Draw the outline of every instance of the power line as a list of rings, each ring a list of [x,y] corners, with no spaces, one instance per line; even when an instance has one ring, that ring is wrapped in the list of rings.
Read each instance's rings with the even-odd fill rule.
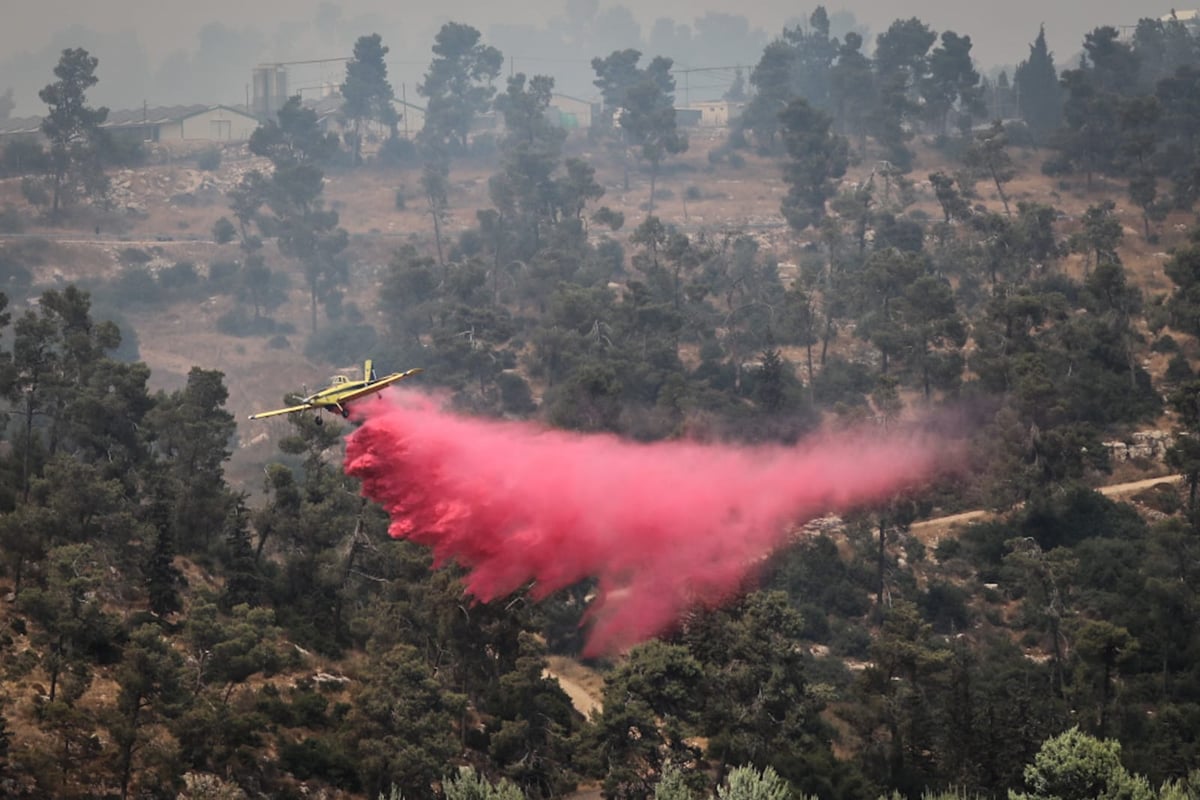
[[[732,65],[728,66],[689,67],[681,69],[674,69],[671,71],[686,74],[696,72],[704,72],[728,70],[740,70],[744,68],[744,65]]]
[[[340,62],[346,62],[354,59],[351,57],[337,57],[333,58],[327,58],[271,62],[263,62],[258,66],[283,66]]]
[[[529,61],[538,62],[561,63],[591,64],[591,59],[575,59],[533,56],[509,56],[513,60]]]

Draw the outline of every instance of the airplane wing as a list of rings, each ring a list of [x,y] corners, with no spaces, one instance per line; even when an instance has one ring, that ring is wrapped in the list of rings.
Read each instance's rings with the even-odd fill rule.
[[[382,378],[372,383],[371,387],[380,386],[385,386],[390,384],[407,378],[423,372],[423,368],[414,368],[403,372],[393,373]]]
[[[340,402],[345,403],[377,392],[391,384],[422,372],[422,368],[413,368],[404,372],[392,373],[350,393],[344,394],[339,398]]]
[[[301,404],[284,408],[272,410],[255,414],[249,416],[248,419],[253,420],[269,417],[297,412],[312,409],[314,406],[310,404]]]

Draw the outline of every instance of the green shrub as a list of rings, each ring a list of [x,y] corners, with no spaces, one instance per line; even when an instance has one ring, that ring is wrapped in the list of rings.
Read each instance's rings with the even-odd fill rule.
[[[212,230],[213,239],[219,244],[226,244],[234,240],[237,234],[237,230],[231,221],[223,216],[214,223]]]
[[[161,301],[161,289],[153,273],[147,268],[143,266],[127,267],[111,284],[109,290],[117,304],[127,303],[133,305],[152,305]]]
[[[830,358],[825,367],[814,379],[813,390],[817,403],[823,406],[830,407],[840,402],[853,406],[866,406],[866,395],[875,387],[871,369],[866,365],[837,358]]]
[[[798,608],[803,624],[801,634],[803,638],[822,643],[829,641],[832,633],[828,615],[824,609],[815,603],[805,603]]]
[[[718,800],[790,800],[794,795],[787,781],[778,775],[772,767],[767,766],[760,772],[752,766],[739,766],[731,771],[722,785],[717,788],[716,796]],[[799,800],[816,800],[808,796],[801,796]]]
[[[22,195],[31,205],[38,206],[44,206],[49,204],[51,199],[50,195],[45,187],[44,182],[38,179],[26,176],[21,181],[20,187]]]
[[[962,543],[955,537],[948,536],[942,538],[935,547],[934,552],[935,557],[940,563],[958,557],[962,554]]]
[[[518,373],[505,371],[499,374],[496,379],[496,383],[499,389],[502,409],[507,413],[523,416],[533,412],[537,407],[528,384]]]
[[[300,780],[321,779],[346,790],[355,791],[359,790],[359,783],[355,760],[343,749],[341,744],[331,739],[306,738],[300,742],[286,742],[280,748],[280,762],[282,767]]]
[[[372,326],[364,324],[344,324],[328,326],[309,338],[305,348],[306,357],[331,363],[342,363],[346,360],[347,354],[369,352],[373,349],[378,338],[377,333]]]
[[[224,292],[232,291],[238,274],[240,270],[240,264],[235,261],[216,261],[209,264],[208,273],[208,283],[211,288],[217,291]]]
[[[1177,340],[1173,337],[1169,335],[1162,335],[1156,339],[1151,345],[1151,351],[1158,353],[1174,353],[1179,352],[1179,346]]]
[[[133,167],[143,165],[146,161],[147,152],[142,142],[138,139],[116,136],[110,136],[101,140],[100,150],[103,162],[108,165],[119,167]]]
[[[18,210],[10,205],[6,205],[0,213],[0,233],[22,233],[24,230],[24,221]]]
[[[260,689],[255,698],[255,710],[263,715],[274,724],[286,727],[292,727],[296,725],[295,717],[290,704],[286,702],[274,684],[267,683]]]
[[[291,712],[296,725],[315,728],[324,726],[327,722],[326,711],[330,700],[311,689],[297,690],[293,695],[291,703]]]
[[[218,331],[227,335],[243,337],[254,336],[261,336],[294,333],[294,327],[288,323],[280,323],[266,317],[254,318],[248,309],[237,307],[219,317],[216,324]]]
[[[32,285],[33,275],[26,260],[18,248],[5,247],[0,250],[0,288],[9,294],[10,298],[20,296],[26,293]]]
[[[457,775],[449,776],[442,782],[446,800],[525,800],[525,794],[513,783],[504,777],[494,785],[468,765],[467,767],[460,767]]]
[[[190,261],[180,261],[169,267],[164,268],[158,274],[158,283],[161,288],[169,291],[186,289],[196,287],[200,282],[199,274],[194,263]]]
[[[1190,362],[1182,353],[1176,353],[1169,361],[1165,374],[1165,378],[1172,383],[1184,383],[1192,379],[1194,375]]]
[[[385,165],[391,166],[415,163],[417,159],[417,153],[415,144],[411,140],[397,136],[386,139],[379,149],[377,155],[379,162]]]
[[[869,656],[871,641],[870,633],[861,626],[843,622],[836,626],[830,642],[831,651],[837,656],[859,659],[864,659]]]
[[[942,582],[934,582],[918,599],[918,606],[925,620],[931,623],[935,632],[946,634],[960,632],[970,627],[972,615],[967,605],[968,595],[961,587]]]
[[[219,169],[221,164],[222,156],[221,150],[217,147],[213,147],[202,151],[197,155],[196,164],[198,169],[204,171],[215,171]]]
[[[123,265],[129,266],[146,264],[153,260],[153,256],[140,248],[130,247],[120,249],[118,253],[118,258]]]

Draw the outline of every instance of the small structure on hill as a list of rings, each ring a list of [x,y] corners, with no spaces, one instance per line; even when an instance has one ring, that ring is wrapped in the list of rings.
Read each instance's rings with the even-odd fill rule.
[[[551,99],[549,110],[551,121],[558,126],[568,130],[581,129],[587,129],[591,127],[593,117],[600,113],[600,104],[598,103],[559,93],[554,93]]]
[[[303,105],[317,114],[319,128],[325,133],[333,133],[341,137],[353,128],[353,123],[345,118],[342,108],[345,102],[337,87],[330,86],[320,97],[313,99],[305,99]],[[425,118],[425,108],[402,99],[393,99],[391,104],[396,113],[397,119],[395,132],[398,137],[413,139],[423,127]],[[380,142],[391,136],[392,132],[388,126],[374,120],[364,120],[362,133],[366,142]]]
[[[104,126],[115,135],[125,135],[137,137],[141,140],[167,144],[174,142],[246,142],[259,124],[258,119],[242,110],[223,105],[209,106],[177,107],[169,109],[154,109],[153,115],[146,112],[113,112]]]
[[[156,107],[111,111],[101,127],[115,137],[133,141],[162,143],[245,142],[259,125],[258,119],[240,109],[228,106],[191,105],[186,106]],[[0,122],[0,141],[24,137],[42,141],[41,117],[28,117]]]
[[[694,113],[698,112],[698,120],[692,124],[698,127],[713,128],[725,128],[740,115],[746,103],[725,100],[696,101],[687,106],[688,110]]]

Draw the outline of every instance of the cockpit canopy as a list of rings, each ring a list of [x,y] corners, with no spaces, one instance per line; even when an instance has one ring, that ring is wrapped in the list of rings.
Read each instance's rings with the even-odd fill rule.
[[[330,385],[339,385],[348,383],[349,379],[343,375],[334,375],[330,380]]]

